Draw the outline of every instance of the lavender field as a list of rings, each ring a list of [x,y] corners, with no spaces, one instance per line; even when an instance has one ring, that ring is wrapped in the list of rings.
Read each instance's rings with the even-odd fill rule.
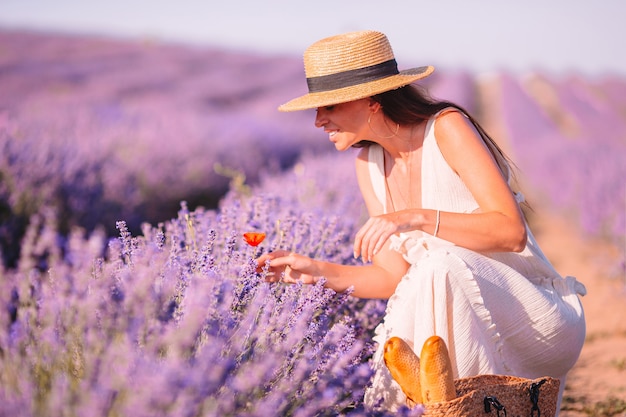
[[[263,251],[284,248],[331,261],[352,263],[351,240],[366,216],[353,173],[353,153],[337,154],[323,133],[313,129],[313,112],[280,114],[275,107],[305,89],[299,57],[263,56],[185,46],[0,31],[0,321],[0,415],[145,416],[264,415],[386,415],[363,409],[362,394],[370,376],[371,335],[385,310],[383,300],[360,300],[322,288],[266,284],[252,261]],[[487,107],[478,99],[484,86],[479,76],[442,70],[427,80],[433,95],[456,101],[483,118],[495,107],[529,195],[541,199],[588,235],[605,239],[624,251],[626,204],[626,80],[607,77],[597,78],[498,75],[499,101]],[[241,234],[250,231],[265,232],[267,238],[257,247],[246,245]],[[616,259],[612,269],[624,275],[624,259]],[[419,410],[402,410],[400,415],[421,415]]]

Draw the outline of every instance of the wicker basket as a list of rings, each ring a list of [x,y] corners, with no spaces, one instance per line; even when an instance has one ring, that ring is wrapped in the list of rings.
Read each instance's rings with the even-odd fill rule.
[[[450,417],[486,417],[490,416],[523,417],[555,417],[560,381],[549,377],[545,377],[532,380],[513,376],[499,375],[482,375],[473,377],[461,378],[454,381],[458,397],[450,401],[430,404],[426,405],[424,416],[433,417],[445,416]]]

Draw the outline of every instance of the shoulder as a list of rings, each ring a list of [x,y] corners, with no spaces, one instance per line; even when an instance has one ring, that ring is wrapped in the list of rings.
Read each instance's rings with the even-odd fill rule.
[[[454,108],[448,108],[435,115],[434,126],[434,132],[437,143],[442,151],[457,152],[461,152],[466,146],[478,146],[486,149],[484,142],[478,131],[468,116],[458,109]]]
[[[359,179],[364,175],[368,175],[369,167],[369,147],[362,147],[358,152],[355,160],[355,164],[357,175]]]
[[[355,161],[355,166],[357,178],[358,181],[362,188],[363,183],[370,182],[370,169],[371,169],[369,146],[366,146],[358,150]]]
[[[450,166],[458,173],[462,165],[472,165],[479,161],[485,162],[492,157],[487,146],[474,125],[468,117],[458,109],[451,108],[445,110],[436,116],[435,120],[434,131],[436,142],[442,154]]]
[[[361,148],[360,148],[357,154],[356,161],[357,166],[360,165],[366,165],[369,161],[369,152],[370,146],[365,146]]]
[[[383,149],[379,144],[372,143],[360,149],[357,155],[356,161],[357,169],[370,170],[376,167],[382,172],[382,167],[384,163]]]
[[[472,131],[476,131],[468,117],[458,109],[453,107],[449,107],[441,111],[434,116],[434,124],[435,134],[439,137],[444,136],[444,137],[457,135],[467,130]]]
[[[383,210],[382,203],[378,200],[370,172],[370,163],[369,159],[371,146],[379,146],[377,145],[369,145],[359,150],[355,163],[356,167],[357,181],[369,213],[371,215],[382,214]]]

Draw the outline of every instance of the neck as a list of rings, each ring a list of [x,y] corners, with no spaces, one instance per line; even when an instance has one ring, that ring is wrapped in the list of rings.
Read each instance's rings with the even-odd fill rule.
[[[397,159],[401,159],[405,162],[407,161],[413,151],[420,147],[423,142],[422,125],[418,124],[401,126],[398,133],[395,137],[384,140],[380,144],[387,152],[391,158]]]
[[[418,164],[417,169],[419,169],[419,163],[414,157],[415,151],[423,143],[423,139],[416,135],[415,132],[421,130],[414,128],[420,125],[414,125],[406,130],[407,136],[398,136],[395,140],[391,140],[387,147],[382,144],[386,155],[384,165],[386,188],[393,212],[399,209],[405,209],[415,207],[414,196],[412,184],[413,180],[413,165]],[[390,177],[394,187],[390,187],[389,179]]]

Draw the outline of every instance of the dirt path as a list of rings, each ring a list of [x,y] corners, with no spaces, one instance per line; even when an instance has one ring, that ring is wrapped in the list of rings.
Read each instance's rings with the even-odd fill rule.
[[[542,210],[542,215],[533,220],[533,230],[542,249],[561,274],[575,276],[587,287],[587,295],[582,298],[587,324],[587,337],[579,360],[569,375],[566,385],[561,417],[606,416],[626,416],[624,408],[626,401],[626,283],[625,278],[610,270],[606,265],[615,265],[615,260],[618,254],[616,248],[597,240],[585,240],[560,215],[544,215]]]
[[[604,417],[613,416],[626,417],[626,277],[615,270],[616,262],[620,255],[615,247],[596,239],[585,239],[575,226],[575,222],[566,220],[562,213],[552,213],[548,207],[540,207],[540,198],[533,197],[526,186],[521,186],[534,209],[536,215],[532,216],[531,227],[540,246],[560,274],[574,276],[587,287],[587,295],[581,299],[586,314],[587,336],[580,358],[568,376],[560,417]],[[516,157],[511,151],[500,111],[500,91],[498,78],[486,77],[479,81],[477,92],[481,123],[496,138],[507,154]],[[558,106],[551,111],[559,111]]]

